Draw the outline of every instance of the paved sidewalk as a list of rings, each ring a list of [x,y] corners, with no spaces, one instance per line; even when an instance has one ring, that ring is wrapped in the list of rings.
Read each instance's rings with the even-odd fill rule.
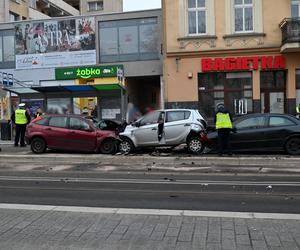
[[[245,250],[250,249],[261,250],[265,249],[276,250],[284,249],[289,250],[300,249],[300,220],[291,220],[292,216],[299,219],[299,215],[292,215],[287,219],[263,219],[246,217],[242,218],[232,213],[234,218],[226,217],[216,217],[173,215],[177,213],[171,211],[167,212],[161,211],[162,215],[146,214],[147,210],[138,214],[130,213],[125,214],[109,212],[108,208],[106,212],[101,213],[86,209],[85,213],[83,209],[73,212],[77,209],[54,209],[50,206],[44,206],[42,210],[22,209],[0,209],[0,249],[6,250],[13,249],[19,250],[68,249],[80,250],[85,249],[96,249],[119,250],[128,249],[155,250],[182,249],[186,250],[199,249],[226,249],[231,250],[236,249]],[[221,216],[226,213],[220,213]]]

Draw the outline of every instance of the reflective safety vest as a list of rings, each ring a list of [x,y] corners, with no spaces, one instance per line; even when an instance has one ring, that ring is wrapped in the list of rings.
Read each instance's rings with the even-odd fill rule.
[[[227,112],[226,114],[222,113],[218,112],[220,113],[217,113],[216,118],[216,129],[228,128],[231,129],[233,128],[232,123],[230,117],[230,116]]]
[[[296,106],[296,113],[300,113],[300,106]]]
[[[15,123],[18,125],[22,125],[27,124],[28,121],[26,115],[26,110],[21,109],[17,109],[15,112]]]

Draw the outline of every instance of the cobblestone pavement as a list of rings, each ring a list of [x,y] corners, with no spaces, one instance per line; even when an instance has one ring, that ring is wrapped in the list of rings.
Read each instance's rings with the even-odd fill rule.
[[[28,250],[59,249],[63,250],[72,249],[108,249],[112,250],[125,249],[133,249],[150,250],[159,249],[163,250],[174,249],[179,250],[204,249],[208,250],[219,249],[239,249],[243,250],[252,249],[289,250],[300,249],[300,221],[291,220],[252,219],[232,218],[200,217],[153,215],[138,215],[108,214],[73,212],[23,210],[5,209],[0,209],[0,250],[7,250],[14,249],[19,250],[24,249]]]

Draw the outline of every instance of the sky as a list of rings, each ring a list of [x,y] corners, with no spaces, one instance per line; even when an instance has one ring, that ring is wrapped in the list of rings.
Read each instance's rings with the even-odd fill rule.
[[[161,0],[123,0],[123,10],[125,11],[129,11],[140,10],[149,9],[160,8],[161,6]]]

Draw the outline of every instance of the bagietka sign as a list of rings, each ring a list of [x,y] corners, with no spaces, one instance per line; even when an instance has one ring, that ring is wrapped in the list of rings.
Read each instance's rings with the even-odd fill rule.
[[[264,70],[285,69],[286,67],[285,62],[285,58],[280,55],[276,56],[259,56],[239,57],[217,58],[204,58],[201,60],[202,72],[219,71],[226,71],[257,70],[259,69]]]

